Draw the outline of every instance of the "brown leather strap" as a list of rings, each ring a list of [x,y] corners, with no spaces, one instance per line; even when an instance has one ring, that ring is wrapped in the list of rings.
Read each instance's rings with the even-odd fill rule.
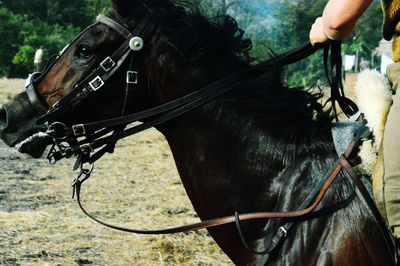
[[[312,213],[322,200],[327,191],[342,169],[345,169],[349,176],[354,182],[370,209],[379,225],[380,230],[384,237],[387,248],[391,251],[392,258],[395,266],[397,263],[397,251],[393,251],[396,247],[396,246],[389,234],[385,223],[382,218],[367,190],[350,164],[348,158],[352,153],[355,146],[359,143],[360,139],[367,136],[369,131],[365,131],[365,132],[355,137],[349,146],[345,154],[341,156],[333,169],[326,179],[313,203],[307,208],[301,210],[289,212],[259,212],[228,216],[209,220],[197,223],[167,229],[157,230],[144,230],[128,228],[109,224],[98,219],[87,212],[82,205],[80,200],[81,184],[90,176],[90,172],[83,180],[76,180],[74,187],[77,197],[77,201],[80,208],[88,217],[101,224],[107,227],[121,231],[139,234],[152,234],[156,235],[163,234],[171,234],[199,230],[237,222],[237,221],[241,221],[259,219],[282,218],[298,218]],[[359,158],[350,161],[355,164],[359,164]]]
[[[171,234],[192,231],[209,228],[237,222],[236,221],[238,217],[241,221],[259,219],[282,218],[297,218],[311,213],[319,205],[327,191],[342,169],[342,165],[338,162],[336,166],[330,174],[321,189],[313,203],[307,208],[302,210],[289,212],[261,212],[241,214],[237,217],[235,215],[219,218],[209,220],[198,223],[177,227],[159,230],[144,230],[128,228],[109,224],[98,219],[87,212],[83,207],[80,200],[80,194],[82,182],[78,180],[75,184],[78,205],[83,212],[89,217],[95,221],[103,225],[117,230],[140,234]]]
[[[128,232],[140,234],[169,234],[193,231],[209,228],[232,223],[236,223],[238,219],[241,221],[259,219],[282,218],[297,218],[311,213],[319,205],[330,186],[336,178],[343,167],[341,158],[336,164],[335,168],[331,172],[324,183],[314,201],[310,206],[302,210],[290,212],[260,212],[235,215],[219,218],[209,220],[198,223],[160,230],[144,230],[128,228],[109,224],[98,219],[87,212],[82,205],[80,199],[81,185],[84,182],[78,179],[74,184],[74,188],[76,192],[78,205],[83,212],[91,219],[107,227],[118,230]],[[371,133],[367,130],[354,138],[342,158],[348,158],[352,153],[355,147],[362,137],[363,138]]]
[[[123,26],[112,19],[109,18],[101,14],[97,16],[96,21],[106,25],[116,31],[123,36],[124,36],[125,39],[129,39],[132,35],[130,31],[129,31],[127,27]]]

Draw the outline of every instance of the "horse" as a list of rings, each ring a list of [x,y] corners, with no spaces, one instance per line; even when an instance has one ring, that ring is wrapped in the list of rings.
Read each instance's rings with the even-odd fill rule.
[[[269,211],[289,212],[297,209],[338,159],[331,133],[331,117],[319,103],[320,94],[284,86],[281,80],[281,67],[273,61],[253,63],[248,53],[252,42],[243,37],[243,32],[232,17],[222,16],[212,19],[206,18],[196,5],[170,0],[112,0],[113,10],[101,23],[95,23],[82,32],[43,73],[34,75],[27,84],[27,90],[5,104],[0,110],[0,136],[6,144],[34,157],[40,157],[53,140],[46,133],[48,127],[43,121],[56,121],[60,125],[78,125],[117,118],[127,114],[139,114],[181,99],[225,78],[234,76],[230,83],[222,84],[230,89],[212,99],[204,102],[184,113],[180,113],[155,125],[168,141],[182,182],[194,208],[201,220],[206,220],[238,213]],[[275,234],[287,219],[241,221],[241,235],[234,223],[207,229],[215,241],[236,265],[392,265],[391,255],[375,220],[345,173],[341,171],[316,210],[310,215],[289,219],[294,225],[278,248],[269,253],[252,252],[243,245],[241,237],[245,238],[249,247],[257,251],[268,249]],[[130,50],[139,51],[133,58],[116,62],[109,57],[111,51],[117,51],[132,33],[142,35],[146,38],[134,38],[129,43]],[[113,128],[115,134],[123,132],[125,126]],[[81,83],[89,84],[83,89],[75,92]],[[163,118],[165,113],[155,113],[152,117]],[[107,145],[104,153],[113,151],[112,145]],[[146,123],[149,119],[139,115],[141,122]],[[32,97],[32,85],[39,98]],[[82,132],[83,127],[74,127],[75,132]],[[98,77],[98,69],[107,74]],[[248,73],[239,76],[234,73]]]

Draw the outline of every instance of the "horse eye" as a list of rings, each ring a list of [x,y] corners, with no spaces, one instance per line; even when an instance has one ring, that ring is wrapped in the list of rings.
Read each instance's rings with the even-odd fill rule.
[[[87,59],[91,57],[92,55],[92,51],[90,47],[86,45],[80,45],[77,50],[77,54],[79,57]]]

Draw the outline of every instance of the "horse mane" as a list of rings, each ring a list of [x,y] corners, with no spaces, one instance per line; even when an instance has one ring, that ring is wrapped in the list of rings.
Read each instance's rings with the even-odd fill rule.
[[[276,64],[278,56],[273,56],[267,60],[257,62],[248,55],[252,45],[252,41],[244,37],[244,32],[238,25],[235,19],[228,15],[218,15],[212,18],[208,18],[199,6],[189,1],[173,0],[156,1],[152,0],[137,1],[147,13],[157,19],[164,38],[156,48],[153,57],[158,60],[161,56],[166,67],[179,65],[184,68],[200,68],[209,65],[210,60],[218,58],[228,58],[241,65],[243,69],[249,70],[251,74],[245,76],[241,86],[238,86],[224,96],[224,100],[235,104],[239,110],[263,123],[272,122],[287,123],[292,128],[300,128],[302,132],[306,127],[310,133],[313,128],[327,127],[331,120],[329,113],[324,111],[319,101],[323,96],[321,92],[312,92],[306,91],[302,88],[290,88],[283,85],[280,65]]]
[[[334,163],[337,157],[331,137],[331,117],[329,111],[324,111],[320,101],[323,95],[320,91],[309,91],[299,87],[293,88],[284,85],[282,81],[282,69],[278,62],[279,56],[273,55],[268,60],[258,61],[250,57],[248,53],[252,47],[252,42],[244,37],[244,31],[240,29],[235,19],[227,15],[207,18],[198,6],[178,1],[166,0],[168,9],[149,9],[149,12],[157,17],[164,39],[158,42],[157,50],[152,56],[156,59],[162,57],[167,70],[174,65],[182,65],[184,70],[188,68],[207,68],[213,61],[227,59],[236,62],[249,75],[244,75],[240,84],[217,101],[213,108],[213,115],[222,117],[222,124],[228,123],[231,131],[229,135],[234,135],[236,140],[248,141],[244,153],[251,158],[256,155],[257,166],[251,171],[256,171],[255,175],[263,177],[274,174],[274,167],[283,167],[276,182],[271,188],[270,194],[285,187],[300,189],[296,193],[301,194],[304,187],[312,187],[319,183],[327,168]],[[343,204],[350,204],[346,199],[353,193],[353,187],[342,173],[333,189],[326,194],[340,202],[335,208],[343,208]],[[292,188],[284,192],[292,195]],[[284,199],[285,195],[277,199],[277,203]],[[200,89],[200,85],[192,89]]]

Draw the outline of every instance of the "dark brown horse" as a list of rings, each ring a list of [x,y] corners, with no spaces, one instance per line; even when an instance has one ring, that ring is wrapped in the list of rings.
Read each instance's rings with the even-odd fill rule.
[[[330,134],[330,120],[318,102],[318,96],[299,90],[286,88],[281,84],[279,68],[272,64],[252,64],[247,54],[252,44],[243,35],[232,18],[222,17],[209,21],[195,7],[176,3],[171,0],[113,0],[115,11],[109,15],[132,32],[142,26],[141,34],[145,35],[143,50],[132,60],[126,60],[104,85],[92,81],[92,94],[76,104],[68,103],[66,108],[50,119],[69,125],[107,119],[125,114],[132,114],[170,102],[234,73],[253,72],[232,84],[234,89],[190,112],[158,125],[157,129],[164,134],[169,143],[184,186],[199,217],[203,220],[239,213],[263,211],[295,211],[338,158]],[[209,229],[210,234],[236,265],[392,265],[390,253],[374,219],[349,180],[341,173],[314,214],[297,219],[285,242],[270,254],[258,255],[247,250],[242,243],[234,224]],[[64,99],[102,62],[104,68],[113,67],[105,59],[125,42],[124,34],[103,23],[95,23],[81,34],[43,75],[34,80],[36,91],[45,109]],[[43,133],[45,125],[36,125],[37,119],[44,113],[39,108],[33,109],[28,93],[22,93],[5,105],[0,111],[0,136],[10,146],[16,146],[21,151],[38,158],[52,141]],[[263,250],[271,246],[271,240],[285,220],[242,221],[243,234],[252,249]],[[133,68],[138,80],[133,90],[126,89],[126,73]]]

